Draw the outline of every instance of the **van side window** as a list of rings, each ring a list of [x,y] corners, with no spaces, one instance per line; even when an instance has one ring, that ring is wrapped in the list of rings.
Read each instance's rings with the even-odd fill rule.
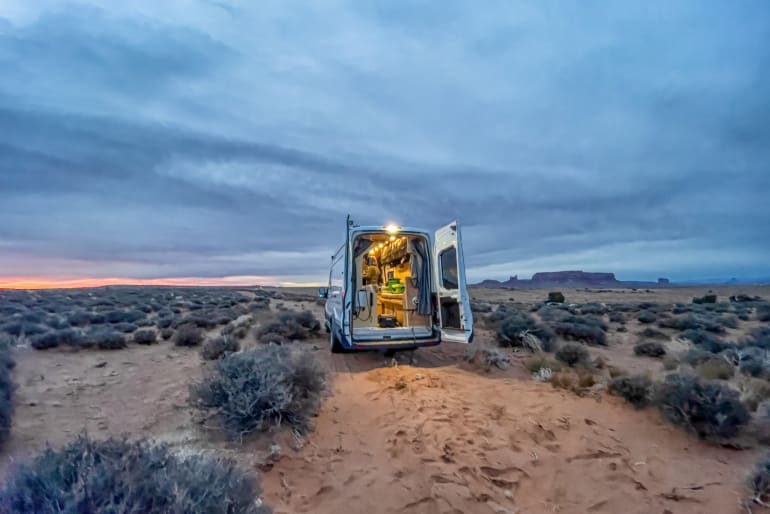
[[[441,278],[442,287],[445,289],[459,289],[457,257],[457,251],[455,247],[450,247],[441,252],[439,255]]]
[[[344,271],[344,248],[341,248],[335,256],[332,265],[330,272],[329,291],[332,292],[341,292],[343,287]]]

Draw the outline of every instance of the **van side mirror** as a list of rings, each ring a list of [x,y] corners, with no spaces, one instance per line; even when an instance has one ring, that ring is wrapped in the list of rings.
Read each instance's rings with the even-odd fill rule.
[[[328,297],[328,288],[324,287],[320,287],[318,290],[318,294],[319,298],[323,299],[327,299]]]

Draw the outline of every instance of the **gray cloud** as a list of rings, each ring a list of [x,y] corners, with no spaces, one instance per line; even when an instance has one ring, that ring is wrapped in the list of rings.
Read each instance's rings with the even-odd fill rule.
[[[11,18],[0,21],[0,222],[0,275],[132,276],[138,278],[245,275],[311,280],[324,277],[327,256],[339,242],[346,212],[365,223],[398,222],[434,228],[458,216],[465,226],[466,258],[473,279],[559,268],[610,270],[632,278],[767,274],[770,175],[767,171],[770,154],[770,13],[763,2],[747,2],[730,8],[691,2],[635,7],[504,3],[482,10],[467,2],[416,3],[407,10],[375,2],[319,3],[300,11],[280,2],[250,5],[220,0],[184,10],[150,1],[107,9],[59,2],[44,9],[22,4]]]

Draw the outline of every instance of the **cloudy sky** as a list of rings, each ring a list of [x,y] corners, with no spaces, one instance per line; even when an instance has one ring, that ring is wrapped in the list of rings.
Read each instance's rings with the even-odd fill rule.
[[[343,235],[345,214],[366,225],[392,221],[433,229],[457,217],[464,228],[466,262],[471,280],[562,269],[613,271],[624,279],[770,276],[770,2],[758,1],[596,2],[432,1],[142,0],[127,2],[44,0],[0,0],[0,276],[5,279],[180,278],[305,282],[323,280],[330,253]]]

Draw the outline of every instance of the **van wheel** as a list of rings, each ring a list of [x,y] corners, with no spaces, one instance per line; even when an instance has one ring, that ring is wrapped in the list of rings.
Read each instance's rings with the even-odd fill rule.
[[[344,353],[345,351],[335,333],[332,326],[330,330],[330,347],[332,353]]]

